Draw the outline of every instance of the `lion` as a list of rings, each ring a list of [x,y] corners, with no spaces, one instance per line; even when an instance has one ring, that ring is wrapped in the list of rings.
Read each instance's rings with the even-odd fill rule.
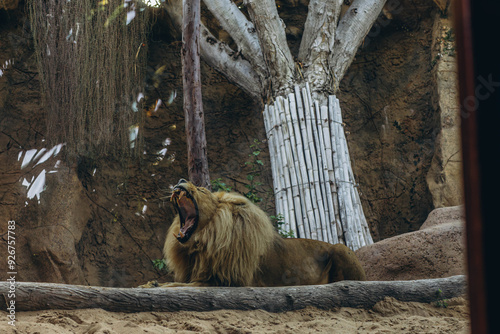
[[[263,287],[324,284],[344,280],[366,280],[365,273],[354,252],[342,244],[333,245],[325,242],[307,239],[286,239],[281,237],[275,229],[269,217],[257,206],[240,194],[224,192],[212,192],[202,187],[197,187],[190,182],[181,179],[174,189],[171,199],[178,213],[168,231],[163,251],[165,262],[174,275],[174,283],[166,283],[161,287],[184,286],[244,286]]]

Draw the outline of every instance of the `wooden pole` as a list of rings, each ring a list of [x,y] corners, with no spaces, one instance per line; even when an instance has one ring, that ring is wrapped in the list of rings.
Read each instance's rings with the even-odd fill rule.
[[[303,117],[303,112],[302,101],[300,97],[300,92],[297,85],[294,93],[289,94],[290,106],[290,110],[296,141],[296,147],[299,164],[301,178],[300,185],[302,195],[305,205],[302,211],[306,213],[307,219],[303,219],[305,224],[303,233],[300,237],[307,238],[311,238],[310,226],[309,222],[315,219],[312,202],[313,203],[315,199],[311,191],[310,182],[312,175],[308,162],[310,158],[307,142],[307,138],[305,136],[305,125]]]
[[[471,334],[500,333],[500,324],[497,319],[497,303],[500,292],[497,282],[498,246],[499,225],[496,218],[499,199],[500,178],[498,172],[495,150],[500,140],[498,125],[500,121],[500,80],[499,53],[496,48],[492,48],[488,37],[500,32],[497,14],[500,10],[498,2],[487,2],[464,0],[456,0],[455,5],[455,21],[458,65],[463,158],[463,167],[465,198],[467,249],[468,278],[471,318]]]
[[[182,46],[183,86],[185,124],[187,140],[188,156],[188,174],[190,181],[196,185],[211,189],[208,166],[207,150],[201,89],[200,50],[200,0],[183,0]]]

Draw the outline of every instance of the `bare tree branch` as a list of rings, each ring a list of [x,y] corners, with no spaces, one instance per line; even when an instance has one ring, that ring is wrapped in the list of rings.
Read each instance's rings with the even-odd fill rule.
[[[333,86],[334,92],[338,90],[339,84],[353,60],[357,50],[370,30],[373,24],[378,17],[387,0],[355,0],[340,21],[336,32],[334,49],[330,56],[329,66],[334,71]]]
[[[252,66],[248,61],[240,57],[232,57],[236,53],[226,45],[215,38],[202,23],[200,28],[201,32],[200,46],[202,59],[210,66],[221,73],[230,81],[242,89],[248,94],[254,98],[260,99],[262,96],[263,86]],[[182,1],[169,1],[164,3],[164,7],[174,22],[177,27],[181,27],[182,17]]]
[[[263,85],[259,79],[259,77],[251,65],[247,60],[240,57],[237,58],[233,57],[234,52],[225,43],[218,41],[202,24],[201,31],[201,38],[200,42],[202,58],[207,64],[221,73],[231,82],[235,84],[242,89],[248,94],[254,98],[258,99],[262,99]]]
[[[227,0],[204,0],[205,5],[219,22],[224,30],[229,33],[232,38],[238,46],[239,50],[252,65],[254,69],[261,79],[262,80],[266,77],[267,70],[264,63],[264,59],[256,30],[252,22],[248,21],[246,17],[238,8],[233,1]]]
[[[272,87],[271,88],[272,92],[277,95],[284,95],[287,91],[293,87],[295,72],[295,65],[289,48],[287,43],[284,23],[280,18],[277,11],[276,5],[274,0],[245,0],[248,11],[257,31],[265,62],[269,72]]]

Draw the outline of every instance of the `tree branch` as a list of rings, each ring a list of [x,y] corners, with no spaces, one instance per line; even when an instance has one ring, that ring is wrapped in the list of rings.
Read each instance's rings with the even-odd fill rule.
[[[336,32],[334,49],[330,56],[329,66],[334,72],[334,83],[333,88],[334,92],[338,90],[339,84],[353,60],[355,56],[356,52],[371,28],[373,24],[378,17],[387,0],[355,0],[340,21]]]
[[[318,91],[332,93],[332,70],[328,64],[329,57],[333,50],[336,30],[341,7],[343,0],[326,1],[322,0],[311,0],[308,9],[308,13],[300,46],[298,59],[303,63],[304,68],[303,77],[310,83],[313,94]]]
[[[284,24],[278,14],[275,2],[274,0],[245,0],[248,11],[257,31],[266,66],[269,70],[272,92],[277,95],[282,95],[286,94],[288,90],[292,88],[295,74],[295,65],[289,48],[287,43]]]
[[[252,22],[248,21],[245,15],[241,12],[233,1],[227,0],[204,0],[205,5],[219,22],[224,30],[229,33],[232,38],[238,46],[239,50],[252,65],[255,71],[263,81],[267,76],[267,70],[264,63],[264,59],[256,30]]]
[[[201,38],[200,42],[202,58],[207,64],[225,76],[230,81],[242,89],[248,94],[254,98],[260,100],[262,99],[263,85],[253,67],[247,60],[240,57],[237,58],[233,57],[234,51],[229,48],[225,43],[218,41],[202,24],[201,31]]]
[[[225,76],[230,81],[242,89],[248,94],[254,98],[259,99],[262,97],[263,86],[252,66],[248,61],[240,57],[232,57],[236,53],[226,45],[215,38],[202,23],[200,27],[201,33],[200,44],[200,48],[202,59],[210,66]],[[163,6],[173,20],[176,27],[181,27],[182,19],[182,1],[167,1]]]
[[[206,311],[224,309],[247,310],[261,309],[272,312],[280,312],[301,309],[311,306],[323,309],[330,309],[338,307],[370,308],[386,297],[392,297],[405,302],[418,302],[427,303],[466,295],[466,276],[460,275],[447,278],[406,281],[343,281],[325,285],[263,288],[241,287],[237,288],[219,287],[137,288],[111,288],[45,283],[17,282],[14,287],[9,281],[0,282],[0,293],[4,298],[0,300],[1,307],[5,311],[10,303],[9,292],[15,291],[15,310],[20,311],[32,311],[50,309],[67,309],[100,308],[110,311],[121,312],[162,311]]]

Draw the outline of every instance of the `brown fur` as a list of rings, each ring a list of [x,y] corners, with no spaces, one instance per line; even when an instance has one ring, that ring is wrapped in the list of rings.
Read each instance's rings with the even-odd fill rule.
[[[239,194],[222,192],[211,193],[207,189],[196,187],[189,182],[182,184],[195,200],[199,210],[199,219],[197,228],[187,242],[181,244],[176,238],[180,228],[179,215],[175,218],[168,232],[164,248],[164,256],[169,269],[173,271],[176,283],[167,286],[191,285],[206,286],[275,286],[321,284],[342,280],[365,280],[365,274],[358,260],[352,251],[342,244],[333,245],[319,241],[304,239],[282,239],[274,229],[270,220],[261,209]]]

